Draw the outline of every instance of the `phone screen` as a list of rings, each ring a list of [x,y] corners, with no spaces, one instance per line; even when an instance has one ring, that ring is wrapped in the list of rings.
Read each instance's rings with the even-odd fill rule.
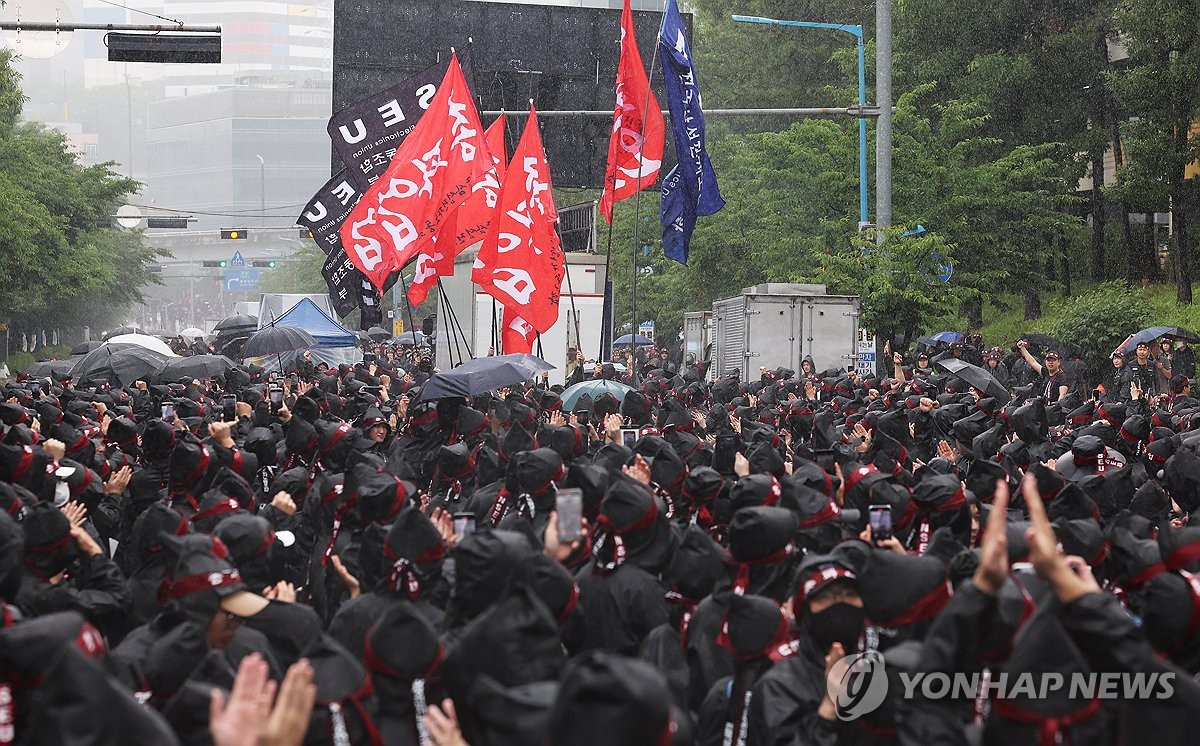
[[[824,471],[830,474],[834,474],[836,467],[836,452],[831,449],[819,449],[814,452],[814,460]]]
[[[585,427],[589,424],[590,414],[589,410],[581,410],[575,413],[577,420],[578,424]]]
[[[559,541],[566,543],[570,543],[579,539],[582,534],[582,490],[574,488],[558,490],[556,501]]]
[[[233,421],[236,417],[236,407],[237,397],[233,395],[226,395],[222,398],[223,416],[223,421]]]
[[[721,474],[726,476],[734,474],[734,467],[739,438],[737,434],[729,433],[717,435],[715,444],[712,468]]]
[[[173,420],[175,416],[175,411],[172,404],[163,404],[161,407],[161,418],[164,420]]]
[[[41,389],[41,384],[36,382],[30,383],[30,389],[33,394],[39,394]]]
[[[476,518],[474,514],[470,513],[455,513],[453,517],[453,523],[455,535],[460,541],[467,535],[474,532],[475,528]]]
[[[278,409],[281,407],[283,400],[283,393],[282,389],[272,389],[270,392],[270,400],[273,409]]]
[[[627,447],[632,449],[636,443],[637,439],[637,428],[621,428],[622,443]]]
[[[871,529],[872,540],[876,543],[890,539],[893,535],[892,520],[892,507],[889,505],[871,505],[869,508],[869,522]]]

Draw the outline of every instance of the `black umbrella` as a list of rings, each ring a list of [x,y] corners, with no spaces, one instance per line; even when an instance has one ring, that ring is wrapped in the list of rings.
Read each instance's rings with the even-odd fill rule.
[[[1191,341],[1200,341],[1195,334],[1182,327],[1157,326],[1140,330],[1126,338],[1117,348],[1126,352],[1131,352],[1141,343],[1150,343],[1162,337],[1181,338]]]
[[[71,351],[71,355],[84,355],[94,350],[104,343],[96,339],[91,341],[84,342],[74,346]]]
[[[41,361],[33,363],[25,368],[21,373],[34,378],[54,377],[58,378],[69,375],[80,358],[74,357],[69,359],[59,360]]]
[[[71,372],[77,386],[85,386],[106,379],[111,383],[118,386],[128,386],[139,380],[150,380],[170,357],[159,352],[131,343],[110,343],[102,346],[84,356],[76,363]]]
[[[259,330],[249,337],[243,347],[242,353],[243,357],[261,357],[315,347],[317,343],[310,333],[300,328],[287,326],[269,326]]]
[[[217,354],[224,355],[238,361],[243,358],[242,349],[251,332],[251,330],[224,330],[218,334],[213,343],[214,349]]]
[[[258,322],[257,317],[244,314],[237,314],[223,319],[215,325],[214,330],[218,331],[228,329],[250,329],[257,328]]]
[[[104,340],[106,341],[111,338],[120,335],[127,334],[142,333],[142,330],[136,327],[127,326],[123,326],[111,331],[104,335]]]
[[[535,356],[526,354],[509,354],[474,359],[446,372],[436,373],[423,385],[419,399],[426,400],[476,395],[527,381],[546,371],[553,370],[554,366]]]
[[[1033,334],[1025,334],[1020,337],[1031,344],[1047,348],[1054,348],[1059,346],[1060,342],[1056,339],[1046,334],[1035,333]]]
[[[391,332],[378,326],[372,326],[367,331],[367,335],[373,340],[380,341],[391,336]]]
[[[409,331],[410,332],[405,332],[395,337],[396,344],[407,345],[416,345],[420,344],[424,341],[424,337],[421,332]]]
[[[366,342],[370,342],[371,339],[366,332],[360,330],[356,330],[353,332],[357,340],[361,343]]]
[[[1007,389],[989,373],[984,369],[957,358],[949,358],[936,362],[939,366],[962,379],[969,385],[983,392],[984,396],[994,398],[1002,403],[1006,402],[1011,398]]]
[[[231,368],[236,367],[236,363],[224,355],[215,354],[211,355],[198,355],[168,359],[158,374],[157,378],[159,383],[175,381],[182,379],[213,379],[221,377]]]

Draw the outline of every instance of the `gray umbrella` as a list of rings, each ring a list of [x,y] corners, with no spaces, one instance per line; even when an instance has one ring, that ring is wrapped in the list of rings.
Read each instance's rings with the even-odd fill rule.
[[[296,327],[284,326],[269,326],[258,331],[249,337],[242,349],[242,356],[247,357],[261,357],[310,348],[316,346],[316,341],[309,332]]]
[[[475,395],[527,381],[546,371],[553,370],[554,366],[535,356],[526,354],[511,354],[477,358],[448,371],[434,374],[421,388],[420,399],[427,400]]]
[[[1002,403],[1007,402],[1011,397],[1009,391],[996,379],[984,369],[956,358],[949,358],[938,361],[937,365],[960,378],[968,384],[982,392],[985,397],[991,397]]]
[[[218,331],[228,329],[250,329],[257,328],[258,322],[257,317],[244,314],[237,314],[223,319],[215,325],[214,330]]]
[[[76,363],[71,372],[77,386],[83,386],[106,380],[117,386],[128,386],[139,380],[150,380],[170,357],[159,352],[131,343],[108,343],[84,356]]]

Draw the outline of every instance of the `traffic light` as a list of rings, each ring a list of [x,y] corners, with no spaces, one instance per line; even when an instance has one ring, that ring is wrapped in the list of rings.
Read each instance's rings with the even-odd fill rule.
[[[221,239],[242,240],[247,238],[247,230],[239,228],[237,229],[225,229],[221,231]]]
[[[275,268],[277,265],[275,260],[251,260],[251,266],[256,267],[271,268]]]
[[[228,264],[227,260],[203,260],[202,265],[205,267],[209,267],[226,268]]]

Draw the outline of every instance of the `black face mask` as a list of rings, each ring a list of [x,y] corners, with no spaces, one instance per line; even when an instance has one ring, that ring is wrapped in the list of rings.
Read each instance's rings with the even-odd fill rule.
[[[857,643],[864,627],[865,613],[862,608],[839,602],[817,613],[806,613],[802,624],[822,655],[836,642],[840,643],[847,654],[857,651]]]

